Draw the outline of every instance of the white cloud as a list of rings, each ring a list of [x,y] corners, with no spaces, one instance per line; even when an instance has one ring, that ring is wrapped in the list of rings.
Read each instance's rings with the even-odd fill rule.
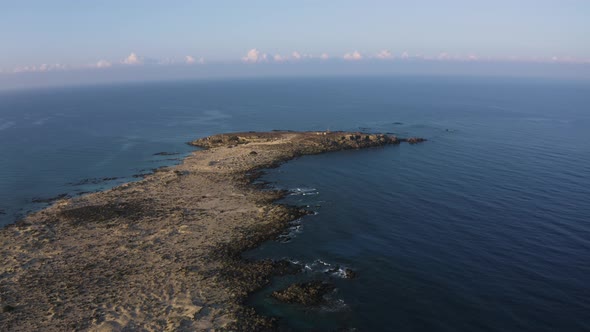
[[[68,66],[60,64],[42,64],[38,66],[34,65],[30,66],[23,66],[14,68],[13,71],[14,73],[33,72],[46,72],[51,71],[64,70],[68,69]]]
[[[112,67],[112,63],[108,61],[104,60],[99,60],[95,65],[96,68],[107,68]]]
[[[329,55],[327,53],[323,53],[322,55],[321,53],[320,59],[325,60],[329,59]]]
[[[13,70],[14,73],[28,72],[32,71],[36,71],[36,66],[18,66],[20,67],[15,67]]]
[[[124,64],[131,65],[140,65],[144,63],[144,58],[139,56],[132,52],[129,56],[124,59],[123,59],[122,63]]]
[[[283,62],[288,60],[288,57],[283,56],[279,54],[275,54],[273,57],[273,60],[276,62]]]
[[[351,53],[346,53],[343,58],[346,60],[357,61],[362,59],[364,57],[357,51],[355,51]]]
[[[255,63],[267,61],[268,57],[266,53],[262,53],[258,50],[256,49],[253,49],[249,50],[245,57],[242,58],[242,62],[243,61],[247,63]]]
[[[302,56],[299,52],[295,51],[292,54],[293,59],[298,60],[299,60],[303,57]]]
[[[144,62],[149,64],[168,65],[172,65],[176,63],[177,62],[175,59],[171,58],[165,58],[163,59],[145,59],[145,61]]]
[[[383,50],[381,51],[375,55],[376,58],[381,59],[392,59],[393,57],[392,53],[388,50]]]
[[[241,59],[245,62],[257,62],[260,56],[260,52],[256,49],[251,49],[246,55],[246,56]]]
[[[409,57],[409,56],[408,52],[404,51],[401,55],[401,58],[404,59],[408,59]]]
[[[560,57],[558,56],[554,56],[550,58],[549,62],[554,62],[565,63],[576,64],[574,63],[580,64],[584,64],[589,63],[589,59],[580,58],[576,58],[571,56],[562,56]]]
[[[193,64],[197,61],[196,60],[193,56],[188,55],[186,56],[185,57],[185,63],[188,64]]]
[[[198,59],[192,56],[188,55],[186,56],[185,57],[185,63],[188,64],[196,64],[194,63],[200,64],[204,64],[205,62],[205,61],[204,57],[199,57]]]

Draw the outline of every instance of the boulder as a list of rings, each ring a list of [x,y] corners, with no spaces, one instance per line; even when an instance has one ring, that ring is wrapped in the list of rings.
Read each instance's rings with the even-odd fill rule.
[[[305,305],[318,305],[325,302],[324,296],[335,289],[335,285],[321,281],[309,281],[311,282],[298,283],[294,284],[283,290],[273,292],[271,296],[278,300],[287,303],[293,303]]]
[[[415,144],[420,143],[425,141],[425,139],[417,137],[412,137],[407,139],[407,143],[411,144]]]

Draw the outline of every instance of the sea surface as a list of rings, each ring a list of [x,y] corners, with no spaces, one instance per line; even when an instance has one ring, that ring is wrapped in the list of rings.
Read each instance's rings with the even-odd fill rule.
[[[266,172],[262,179],[269,187],[291,190],[284,203],[306,206],[317,213],[297,221],[278,241],[271,241],[244,255],[251,258],[286,258],[306,266],[302,275],[274,279],[270,286],[253,295],[248,302],[261,312],[279,317],[282,328],[295,330],[353,328],[365,331],[590,331],[590,82],[503,78],[416,77],[344,77],[177,82],[65,88],[0,92],[0,226],[4,226],[60,195],[74,196],[134,180],[160,166],[175,164],[194,149],[184,143],[198,137],[222,132],[283,129],[298,130],[354,130],[426,137],[429,142],[303,157]],[[291,282],[313,279],[331,280],[337,287],[323,307],[311,308],[280,304],[268,295]],[[355,279],[342,278],[343,269],[355,270]]]

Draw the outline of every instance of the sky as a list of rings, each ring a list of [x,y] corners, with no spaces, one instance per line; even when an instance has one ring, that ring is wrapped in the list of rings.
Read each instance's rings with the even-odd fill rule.
[[[23,81],[25,74],[74,71],[99,78],[106,75],[101,70],[120,78],[127,72],[138,72],[138,67],[160,67],[145,69],[149,72],[160,72],[163,78],[179,69],[166,71],[164,67],[191,66],[210,66],[205,70],[189,69],[194,75],[230,75],[253,71],[239,66],[281,64],[261,71],[279,74],[288,73],[293,63],[298,63],[302,70],[321,70],[318,62],[331,63],[332,68],[337,61],[345,71],[347,63],[383,61],[382,66],[405,68],[392,62],[416,61],[448,63],[450,69],[460,62],[491,63],[524,63],[524,67],[544,63],[548,73],[560,72],[556,68],[565,66],[565,72],[588,74],[590,56],[590,0],[454,0],[374,1],[324,0],[274,1],[260,0],[240,1],[218,0],[186,1],[116,0],[87,1],[71,0],[0,0],[0,77],[0,82]],[[582,70],[572,70],[570,66],[579,66]],[[61,73],[59,77],[77,75]]]

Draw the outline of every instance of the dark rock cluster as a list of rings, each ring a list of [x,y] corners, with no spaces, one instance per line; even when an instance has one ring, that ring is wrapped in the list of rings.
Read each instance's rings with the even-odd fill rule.
[[[60,194],[53,197],[45,198],[36,197],[32,199],[32,202],[35,203],[51,203],[58,200],[63,199],[70,198],[70,196],[68,194],[64,193],[62,194]]]
[[[175,152],[157,152],[159,153],[155,153],[154,156],[169,156],[178,155],[181,153]]]
[[[11,312],[15,310],[15,308],[9,305],[3,305],[1,309],[0,308],[0,313],[6,313]]]
[[[322,281],[309,281],[311,282],[298,283],[294,284],[283,290],[273,292],[271,296],[278,300],[287,303],[294,303],[308,306],[321,304],[325,302],[325,295],[333,291],[335,287],[333,284]]]
[[[421,143],[425,141],[426,141],[426,139],[417,137],[413,137],[405,139],[406,142],[410,144],[414,144]]]
[[[125,218],[129,220],[138,220],[154,213],[152,206],[148,200],[143,201],[134,201],[119,203],[114,202],[100,205],[90,205],[72,208],[61,211],[61,216],[69,220],[73,224],[78,224],[87,220],[100,221],[111,221],[116,223],[118,218]]]
[[[80,186],[92,184],[100,184],[120,179],[120,177],[106,177],[104,178],[89,178],[81,180],[76,182],[72,182],[68,183],[68,185],[75,186]]]

